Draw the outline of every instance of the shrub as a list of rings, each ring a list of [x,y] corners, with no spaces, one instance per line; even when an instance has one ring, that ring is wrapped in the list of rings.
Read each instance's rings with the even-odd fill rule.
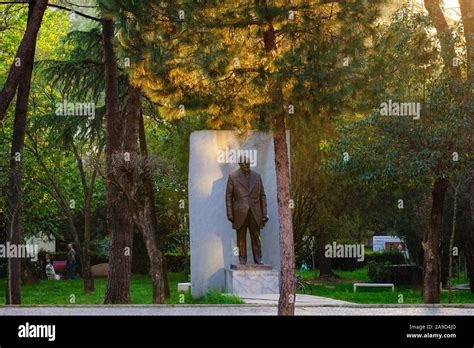
[[[372,260],[367,263],[368,267],[368,276],[371,281],[377,283],[381,283],[386,282],[385,277],[386,279],[386,273],[385,275],[384,267],[385,265],[389,265],[389,263],[379,263]]]
[[[168,272],[184,272],[185,274],[189,274],[190,272],[190,260],[189,256],[177,255],[171,254],[167,254],[166,256],[167,268]]]
[[[337,270],[352,271],[366,266],[369,262],[374,261],[378,263],[401,264],[406,263],[405,256],[404,254],[398,251],[392,251],[376,252],[366,251],[364,261],[360,262],[355,258],[334,258],[331,260],[333,269]]]
[[[417,286],[421,285],[422,279],[422,268],[416,265],[402,264],[404,265],[394,265],[387,262],[383,263],[378,263],[374,261],[368,261],[368,276],[371,281],[377,283],[392,283],[396,285],[413,285]]]
[[[338,270],[348,271],[352,271],[356,269],[361,268],[365,266],[365,262],[360,262],[355,258],[334,258],[332,259],[331,260],[331,265],[333,269]]]
[[[374,261],[378,263],[385,263],[396,264],[400,265],[406,263],[405,255],[402,253],[398,251],[385,251],[383,252],[366,252],[365,255],[365,261],[367,264],[371,261]]]

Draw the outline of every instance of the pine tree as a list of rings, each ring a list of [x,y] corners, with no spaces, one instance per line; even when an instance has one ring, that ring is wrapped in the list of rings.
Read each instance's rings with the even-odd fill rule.
[[[137,4],[132,1],[122,1],[119,7],[112,10],[118,23],[120,44],[125,56],[131,58],[130,78],[133,84],[139,86],[147,97],[161,106],[162,113],[169,118],[179,117],[183,106],[187,113],[200,112],[208,115],[211,125],[216,128],[232,128],[245,131],[255,127],[274,131],[281,244],[281,281],[279,313],[283,315],[294,314],[294,266],[293,233],[290,205],[290,188],[285,119],[295,111],[296,115],[304,110],[311,112],[330,107],[355,90],[339,86],[342,79],[357,69],[357,65],[366,49],[364,40],[373,25],[378,13],[376,2],[370,6],[362,1],[348,3],[304,1],[292,5],[284,1],[259,1],[252,3],[245,1],[222,2],[218,1],[192,2],[169,1]],[[344,70],[351,59],[353,68]],[[357,25],[353,24],[357,17]]]

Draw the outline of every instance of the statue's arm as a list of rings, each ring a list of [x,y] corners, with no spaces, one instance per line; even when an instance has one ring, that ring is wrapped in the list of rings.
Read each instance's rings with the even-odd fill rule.
[[[233,194],[234,188],[233,181],[229,175],[227,182],[226,191],[226,205],[227,217],[229,221],[233,222],[234,219],[233,214]]]

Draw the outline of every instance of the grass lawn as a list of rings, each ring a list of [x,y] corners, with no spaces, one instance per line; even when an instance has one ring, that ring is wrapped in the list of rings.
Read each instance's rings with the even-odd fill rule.
[[[353,283],[358,282],[369,282],[367,274],[367,267],[351,271],[335,271],[336,274],[342,278],[337,281],[323,282],[316,279],[319,275],[319,271],[304,271],[298,270],[297,273],[304,279],[312,283],[313,295],[327,297],[356,303],[367,304],[399,304],[399,299],[403,298],[403,304],[419,304],[423,303],[422,298],[421,288],[399,287],[395,287],[395,293],[388,289],[367,288],[357,289],[356,293],[353,292]],[[474,294],[467,290],[452,290],[452,303],[467,303],[474,304]],[[443,290],[441,296],[441,303],[448,303],[448,291]],[[452,280],[456,284],[469,282],[462,276]]]
[[[75,304],[102,304],[104,297],[106,286],[106,278],[96,278],[95,281],[96,292],[88,294],[84,293],[82,279],[77,279],[72,281],[68,280],[53,281],[42,280],[37,284],[22,286],[22,305],[55,304],[61,305],[66,304],[71,304],[70,300],[74,294],[75,300]],[[131,294],[132,304],[151,304],[152,295],[151,280],[150,276],[132,276]],[[205,297],[193,299],[189,293],[184,293],[184,304],[237,304],[244,302],[236,296],[231,296],[223,295],[219,292],[215,291],[208,293]],[[181,273],[169,273],[169,283],[171,294],[171,298],[166,302],[170,304],[179,304],[181,303],[177,287],[177,282],[188,282],[187,277]],[[4,293],[5,279],[0,279],[0,305],[5,303]]]
[[[313,295],[327,297],[362,304],[398,304],[402,294],[404,304],[422,304],[421,288],[396,287],[394,293],[389,289],[379,289],[375,288],[359,289],[354,294],[352,286],[354,282],[369,282],[366,267],[352,271],[338,271],[334,272],[341,278],[336,281],[323,282],[317,279],[319,271],[304,271],[298,270],[297,274],[312,283]],[[71,304],[70,298],[75,297],[75,304],[102,304],[106,286],[106,279],[99,278],[95,280],[96,292],[86,295],[83,290],[83,284],[81,279],[71,281],[67,280],[53,281],[42,280],[38,284],[22,286],[22,305],[52,304]],[[133,304],[151,304],[152,293],[150,276],[132,276],[131,295]],[[201,298],[193,299],[189,293],[184,293],[184,304],[242,304],[242,300],[236,296],[224,295],[217,291],[213,291]],[[171,298],[167,300],[167,304],[181,304],[180,295],[177,291],[177,282],[188,282],[187,276],[181,273],[169,273],[169,284],[171,292]],[[474,295],[467,290],[452,290],[452,303],[469,303],[474,304]],[[5,280],[0,278],[0,304],[5,303],[4,292]],[[442,303],[448,303],[448,292],[443,290],[442,295]],[[463,276],[452,281],[456,283],[467,283]]]

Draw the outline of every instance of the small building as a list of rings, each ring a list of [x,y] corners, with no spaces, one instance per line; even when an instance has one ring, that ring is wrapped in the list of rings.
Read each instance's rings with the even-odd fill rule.
[[[408,259],[409,256],[403,236],[402,238],[395,236],[373,236],[373,251],[376,252],[393,251],[397,250],[405,254]]]
[[[388,251],[395,245],[399,246],[402,242],[400,238],[396,236],[373,236],[373,251],[375,252],[379,252]]]

